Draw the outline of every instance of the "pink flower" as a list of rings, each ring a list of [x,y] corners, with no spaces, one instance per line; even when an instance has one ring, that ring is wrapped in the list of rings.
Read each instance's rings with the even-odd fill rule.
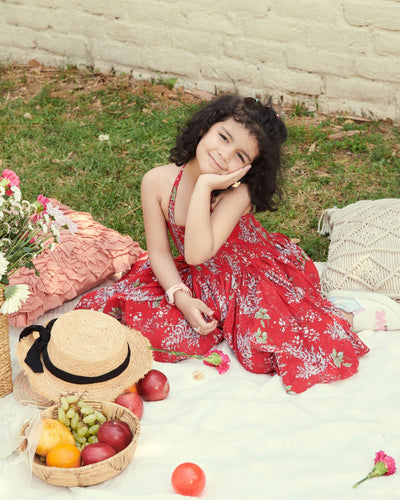
[[[190,357],[202,360],[205,365],[212,366],[216,367],[219,374],[224,374],[229,368],[230,360],[229,356],[225,354],[221,351],[216,349],[209,350],[206,354],[202,355],[194,354],[188,354],[183,352],[177,351],[170,351],[153,347],[151,345],[150,349],[154,351],[166,353],[171,354],[175,356],[181,356]]]
[[[354,488],[358,487],[362,482],[368,479],[384,475],[390,475],[396,473],[396,467],[395,460],[391,457],[387,455],[382,451],[378,451],[380,452],[376,452],[374,463],[374,467],[370,473],[365,477],[361,480],[354,484],[353,487]]]
[[[229,368],[230,362],[230,357],[218,349],[214,349],[209,351],[204,355],[203,360],[203,364],[210,366],[215,366],[219,374],[223,374],[227,372]]]
[[[39,194],[37,198],[37,202],[43,207],[43,210],[46,210],[47,206],[48,202],[49,204],[50,199],[41,194]]]
[[[391,475],[395,473],[396,471],[396,467],[395,460],[391,457],[387,455],[382,451],[378,451],[380,452],[376,452],[376,454],[374,462],[375,466],[382,467],[386,468],[386,471],[382,474],[385,475]],[[382,466],[378,464],[383,464]]]
[[[37,200],[32,204],[36,207],[36,213],[32,218],[33,222],[37,222],[39,220],[43,218],[44,213],[46,213],[48,203],[50,202],[49,198],[46,198],[44,195],[40,194],[37,196]]]
[[[3,169],[1,183],[6,189],[6,195],[11,196],[13,192],[9,189],[12,185],[13,186],[19,187],[20,181],[20,180],[17,174],[11,170],[7,169]]]

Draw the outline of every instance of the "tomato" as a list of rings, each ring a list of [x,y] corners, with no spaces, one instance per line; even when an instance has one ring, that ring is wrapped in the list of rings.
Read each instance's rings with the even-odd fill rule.
[[[204,489],[206,482],[206,477],[204,471],[197,465],[193,463],[187,462],[181,464],[174,470],[171,478],[172,486],[177,493],[187,496],[198,496]]]

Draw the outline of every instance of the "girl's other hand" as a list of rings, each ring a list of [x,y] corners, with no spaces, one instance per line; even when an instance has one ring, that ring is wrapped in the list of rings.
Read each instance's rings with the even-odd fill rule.
[[[186,319],[192,328],[196,330],[201,335],[207,335],[215,330],[218,324],[218,321],[212,317],[214,313],[204,302],[199,299],[190,296],[186,294],[175,294],[175,303]],[[208,321],[204,318],[210,318]]]

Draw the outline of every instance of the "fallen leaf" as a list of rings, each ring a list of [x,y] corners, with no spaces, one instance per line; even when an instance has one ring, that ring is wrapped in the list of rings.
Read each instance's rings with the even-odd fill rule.
[[[193,372],[193,378],[196,380],[201,380],[205,378],[205,376],[203,372],[197,370]]]
[[[349,119],[350,120],[354,122],[364,123],[365,122],[372,122],[372,119],[360,117],[350,116],[348,116],[346,120],[346,123]]]
[[[345,132],[345,131],[334,134],[329,135],[328,138],[328,139],[335,140],[340,140],[344,138],[345,137],[350,137],[357,134],[361,134],[359,130],[351,130],[353,131],[349,131]]]
[[[188,94],[190,94],[200,99],[205,101],[209,101],[211,100],[215,97],[212,93],[198,89],[188,90],[185,89],[185,93]]]
[[[311,144],[308,150],[308,154],[309,154],[315,151],[317,144],[317,142],[315,142]]]
[[[26,67],[35,67],[42,66],[41,63],[40,63],[36,60],[35,59],[31,59],[26,65]]]

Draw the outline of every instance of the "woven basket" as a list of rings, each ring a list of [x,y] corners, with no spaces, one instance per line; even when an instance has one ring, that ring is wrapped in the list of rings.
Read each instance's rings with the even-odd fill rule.
[[[131,428],[133,436],[131,443],[124,449],[115,455],[107,459],[97,463],[75,468],[66,468],[50,467],[42,463],[36,454],[32,466],[32,472],[38,477],[44,481],[53,485],[70,487],[94,485],[105,481],[115,476],[125,469],[132,459],[135,452],[140,432],[140,425],[139,420],[133,412],[121,406],[114,403],[88,401],[87,403],[94,408],[102,411],[107,418],[107,420],[116,419],[126,422]],[[43,411],[40,415],[44,418],[57,418],[58,406],[56,405]],[[20,446],[18,450],[21,454],[24,452],[27,446],[27,440],[25,439]],[[21,435],[25,437],[25,431],[29,423],[27,423],[21,430]]]
[[[12,372],[10,352],[9,335],[9,327],[8,316],[0,313],[0,397],[3,397],[12,392],[13,388],[12,381]],[[0,286],[0,306],[4,301],[4,297],[3,290]]]

